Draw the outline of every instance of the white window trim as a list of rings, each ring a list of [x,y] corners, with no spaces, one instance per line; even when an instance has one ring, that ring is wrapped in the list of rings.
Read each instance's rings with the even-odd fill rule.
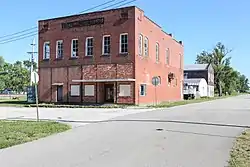
[[[80,95],[80,85],[73,84],[71,85],[70,86],[70,96],[73,97],[79,97]],[[72,96],[72,85],[74,87],[75,86],[79,87],[77,88],[79,89],[77,94],[73,94]]]
[[[109,55],[111,53],[104,53],[104,41],[105,43],[104,38],[106,37],[110,37],[110,48],[111,46],[111,35],[105,35],[103,36],[102,49],[102,55]]]
[[[121,42],[119,43],[119,52],[120,54],[125,54],[129,52],[121,52],[122,49],[121,46],[122,46],[122,38],[121,38],[123,35],[127,35],[127,38],[128,38],[128,33],[122,33],[122,34],[120,34],[120,40],[119,41]],[[128,41],[127,41],[127,45],[128,45]],[[127,40],[129,40],[127,39]]]
[[[93,53],[94,51],[94,37],[86,37],[85,44],[85,56],[92,57],[94,53],[92,55],[88,55],[88,39],[93,39]]]
[[[95,96],[95,85],[84,85],[84,96],[87,97],[91,97]],[[87,89],[85,88],[91,88],[91,91],[87,93],[86,91]]]
[[[59,58],[58,56],[58,44],[60,42],[63,44],[63,40],[58,40],[56,41],[56,58]],[[63,55],[62,56],[63,57]],[[61,58],[61,57],[60,58]]]
[[[156,48],[155,49],[156,49],[156,63],[159,63],[160,62],[160,45],[159,45],[159,42],[156,42]],[[159,49],[157,50],[157,49]],[[157,47],[158,47],[158,48]]]
[[[139,49],[139,55],[142,56],[143,54],[143,47],[144,41],[143,43],[144,39],[143,38],[143,34],[140,33],[139,36],[139,43],[138,41]],[[140,44],[140,42],[141,42],[141,43]]]
[[[50,59],[50,53],[48,58],[47,56],[46,58],[46,52],[45,51],[46,49],[45,48],[46,44],[49,44],[50,46],[50,42],[49,41],[45,41],[47,42],[44,42],[43,47],[43,59],[46,60]],[[49,46],[49,48],[50,48],[50,47]]]
[[[119,87],[119,97],[131,97],[131,84],[120,84]],[[122,86],[124,89],[124,87],[128,87],[129,92],[128,90],[129,95],[128,93],[128,95],[124,93],[126,92],[122,92],[121,90]]]
[[[140,86],[139,88],[139,92],[140,96],[146,96],[147,94],[146,88],[147,89],[147,84],[146,83],[142,83],[138,86]],[[145,85],[146,90],[145,88],[145,90],[143,95],[141,94],[141,85]]]
[[[149,55],[149,40],[147,36],[145,36],[144,39],[144,46],[143,55],[146,57],[150,56]],[[147,44],[147,47],[145,47],[145,44]],[[147,55],[145,54],[147,53]],[[146,43],[146,41],[147,41],[147,42]],[[147,52],[146,51],[147,49]]]
[[[71,40],[71,56],[72,58],[77,58],[78,56],[73,56],[73,41],[77,40],[78,41],[78,47],[79,47],[79,40],[77,38]],[[79,49],[79,48],[78,49]],[[79,52],[79,51],[78,51]],[[79,54],[79,53],[78,54]]]

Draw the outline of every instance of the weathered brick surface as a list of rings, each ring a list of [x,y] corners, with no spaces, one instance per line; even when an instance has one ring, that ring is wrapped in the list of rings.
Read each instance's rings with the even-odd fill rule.
[[[106,64],[104,65],[97,65],[97,79],[115,79],[116,77],[117,70],[116,69],[116,65],[114,64]]]
[[[155,92],[155,87],[150,83],[153,76],[161,76],[161,83],[156,90],[158,102],[164,101],[177,100],[181,99],[182,94],[184,51],[183,45],[179,43],[171,36],[162,31],[160,27],[144,16],[144,12],[138,8],[131,7],[120,10],[110,10],[102,12],[96,12],[82,15],[39,21],[39,66],[40,70],[39,93],[40,100],[49,102],[54,99],[55,94],[53,92],[51,77],[53,77],[53,81],[64,81],[64,95],[66,95],[67,102],[83,102],[104,103],[104,83],[97,83],[96,89],[98,93],[93,97],[84,97],[84,83],[72,83],[73,79],[95,80],[96,79],[119,79],[134,78],[137,82],[131,82],[133,93],[131,97],[117,97],[117,103],[132,103],[141,104],[154,102]],[[104,17],[105,21],[104,25],[90,26],[62,30],[61,24],[70,21],[90,19]],[[138,42],[139,34],[143,34],[143,37],[147,36],[149,40],[149,57],[139,56],[139,50]],[[119,39],[121,33],[128,33],[128,45],[129,53],[126,55],[119,54]],[[102,55],[102,41],[103,35],[111,35],[111,54],[106,56]],[[85,41],[87,37],[94,37],[94,57],[85,57]],[[71,59],[71,40],[78,38],[79,52],[79,56],[75,59]],[[80,84],[82,88],[82,92],[80,97],[70,97],[70,84]],[[63,40],[64,50],[64,55],[62,59],[56,59],[56,40]],[[49,60],[43,60],[43,43],[50,40],[50,48],[51,54]],[[140,84],[147,84],[147,96],[140,96],[139,93]],[[155,47],[157,41],[160,47],[159,50],[160,62],[156,64],[156,51]],[[167,75],[171,72],[175,74],[174,81],[169,84]],[[166,48],[170,49],[169,65],[166,65]],[[121,12],[128,11],[128,19],[121,19]],[[47,31],[42,30],[43,25],[49,23],[49,27]],[[63,68],[67,70],[55,70],[53,75],[50,71],[54,68]],[[119,91],[119,84],[123,83],[117,83],[117,91]]]
[[[62,67],[76,65],[82,65],[110,63],[121,63],[134,62],[134,45],[133,45],[135,33],[135,7],[131,7],[120,10],[109,10],[101,12],[97,12],[74,16],[61,18],[56,19],[44,20],[39,21],[39,63],[40,67]],[[96,18],[104,17],[104,25],[87,26],[78,28],[62,29],[61,23],[70,22],[78,20],[84,20]],[[119,55],[119,39],[121,33],[128,33],[129,39],[129,55]],[[103,35],[111,35],[111,51],[110,55],[106,56],[102,56],[102,41]],[[85,41],[87,37],[94,37],[94,57],[85,57]],[[79,52],[79,57],[76,59],[71,59],[71,40],[78,38]],[[56,40],[63,40],[64,44],[64,58],[57,60],[56,57]],[[45,41],[50,41],[50,49],[51,55],[49,61],[43,61],[43,45]],[[128,12],[128,19],[121,19],[121,12],[126,11]],[[47,32],[43,30],[43,25],[48,24],[49,24]]]
[[[134,104],[135,102],[135,95],[134,82],[118,82],[117,85],[117,96],[118,94],[117,99],[117,103],[120,104]],[[120,97],[119,94],[120,93],[119,86],[122,85],[127,85],[130,84],[131,86],[131,90],[130,88],[131,94],[131,96],[129,97]]]
[[[39,101],[44,102],[50,102],[51,100],[51,69],[49,68],[40,68],[39,71],[39,83],[38,87]]]
[[[84,103],[97,103],[96,90],[96,83],[85,83],[84,82],[82,91],[83,95],[83,99],[82,99]],[[85,88],[84,90],[85,86],[86,85],[94,85],[94,90],[95,88],[94,92],[95,92],[94,96],[85,96]]]
[[[83,78],[81,79],[87,80],[96,79],[97,74],[96,73],[97,69],[96,71],[96,65],[84,65],[83,67],[82,65],[82,70]]]
[[[117,78],[120,79],[130,78],[134,78],[134,67],[132,63],[128,63],[130,64],[124,64],[120,65],[122,64],[117,64]]]
[[[67,92],[68,102],[73,103],[77,103],[81,102],[81,95],[77,97],[75,96],[72,97],[70,94],[70,88],[72,84],[80,85],[81,87],[81,83],[76,83],[71,81],[74,80],[79,80],[83,77],[82,76],[81,66],[74,66],[66,68],[68,69],[68,81],[67,90],[66,90]]]

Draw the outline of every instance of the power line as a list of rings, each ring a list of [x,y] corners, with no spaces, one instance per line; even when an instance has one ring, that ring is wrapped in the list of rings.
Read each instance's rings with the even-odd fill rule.
[[[116,0],[111,0],[109,1],[96,6],[90,8],[80,12],[78,13],[83,13],[87,11],[92,10],[99,7],[103,6],[112,2],[118,1]]]
[[[38,26],[37,26],[35,27],[34,27],[20,31],[12,34],[5,35],[0,37],[0,39],[12,36],[23,33],[24,32],[25,32],[38,28]],[[113,2],[118,1],[116,0],[110,0],[106,2],[96,6],[90,8],[80,12],[78,13],[82,13],[87,11],[92,10],[94,9],[110,3]],[[10,39],[5,39],[8,40]]]
[[[0,40],[0,44],[4,44],[20,40],[33,36],[39,34],[37,33],[33,34],[31,33],[38,32],[36,31],[32,32],[31,32],[17,36],[9,38],[2,40]],[[125,2],[129,0],[123,0],[121,1],[120,1],[111,5],[105,7],[100,9],[101,10],[102,10],[112,7],[116,5],[120,5],[113,8],[115,8],[131,3],[136,1],[137,0],[132,0],[128,2]],[[118,1],[116,0],[112,0],[108,1],[99,5],[89,8],[83,11],[79,12],[80,14],[90,10],[92,10],[96,8],[100,7],[104,5],[106,5],[113,2]],[[8,35],[6,35],[2,37],[0,37],[1,38],[3,38],[19,34],[36,28],[38,27],[34,27],[29,29],[28,29],[18,32]],[[21,38],[17,38],[17,37],[21,37]],[[28,34],[32,34],[33,35],[30,35]],[[25,36],[24,35],[27,35],[29,36]],[[23,36],[24,36],[23,38],[22,36]]]
[[[101,10],[102,10],[115,6],[113,5],[118,5],[125,2],[128,3],[125,1],[129,1],[127,0],[122,0],[118,2],[113,4],[100,9]],[[135,1],[136,0],[134,0],[134,1]],[[131,3],[131,2],[130,1],[130,3]]]
[[[5,38],[11,36],[16,35],[20,33],[26,32],[30,30],[36,29],[37,27],[38,26],[31,28],[20,31],[15,33],[3,36],[0,37],[0,39]]]
[[[36,31],[34,31],[27,33],[16,36],[9,38],[6,40],[8,41],[12,39],[18,38],[23,36],[28,35],[33,33],[37,33],[37,29]],[[3,40],[0,40],[0,43],[3,42],[7,41],[5,40],[7,39]]]
[[[22,37],[23,38],[19,38],[12,40],[8,40],[1,43],[0,44],[4,44],[16,41],[24,39],[30,37],[37,35],[39,33],[35,33],[35,34],[30,35]]]
[[[137,0],[132,0],[128,2],[126,2],[115,7],[113,8],[118,8],[131,3],[136,1]]]

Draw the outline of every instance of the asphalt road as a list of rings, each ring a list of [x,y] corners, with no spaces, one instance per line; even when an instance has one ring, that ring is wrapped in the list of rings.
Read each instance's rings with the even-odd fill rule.
[[[250,125],[250,96],[237,97],[197,104],[182,106],[166,109],[152,111],[119,117],[106,122],[89,124],[75,128],[69,131],[33,142],[6,149],[0,151],[0,166],[3,167],[225,167],[229,158],[229,153],[236,136],[242,132],[243,128],[227,127],[209,125],[181,123],[183,121],[200,122],[218,124]],[[175,120],[180,122],[167,122]]]

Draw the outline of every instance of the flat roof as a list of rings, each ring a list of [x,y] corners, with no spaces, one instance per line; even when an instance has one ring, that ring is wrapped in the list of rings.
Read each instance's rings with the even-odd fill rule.
[[[144,11],[136,6],[128,6],[126,7],[116,8],[104,10],[98,10],[90,12],[76,14],[64,16],[58,17],[56,17],[48,19],[39,20],[39,22],[44,21],[56,20],[68,18],[80,16],[89,15],[89,14],[102,13],[112,11],[119,10],[123,9],[136,8],[142,11]]]

